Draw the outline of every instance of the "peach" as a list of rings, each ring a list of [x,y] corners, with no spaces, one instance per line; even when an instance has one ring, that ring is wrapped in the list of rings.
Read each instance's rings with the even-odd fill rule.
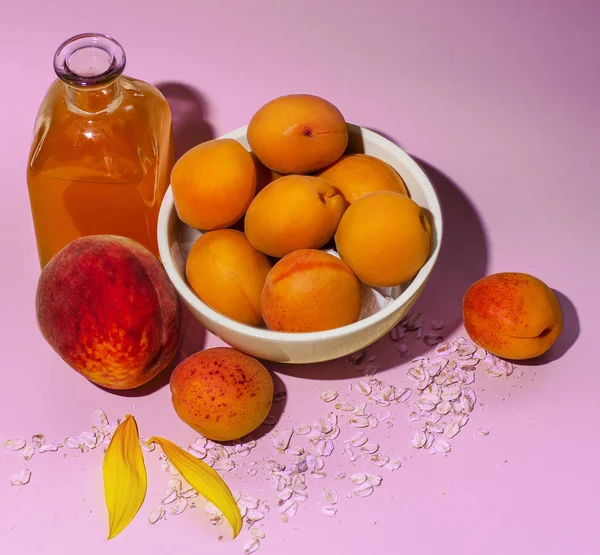
[[[268,328],[275,331],[294,332],[308,332],[321,331],[340,327],[355,322],[359,319],[361,306],[361,289],[359,281],[349,267],[338,258],[324,251],[305,249],[292,252],[276,263],[268,274],[263,290],[261,302],[263,317]]]
[[[345,209],[345,202],[336,189],[328,182],[318,177],[290,175],[277,179],[265,187],[254,199],[247,210],[244,227],[246,235],[254,247],[267,255],[280,258],[297,249],[319,248],[329,241],[333,235]]]
[[[194,354],[182,361],[174,370],[169,381],[173,406],[180,419],[203,436],[214,441],[228,441],[241,438],[256,429],[264,420],[268,414],[272,404],[274,388],[272,377],[265,367],[256,359],[229,347],[215,347]]]
[[[198,145],[189,150],[175,163],[171,175],[171,185],[174,202],[178,216],[185,224],[200,230],[212,230],[226,228],[236,223],[244,214],[255,194],[257,180],[255,163],[251,155],[240,143],[233,139],[215,139]]]
[[[263,323],[260,305],[262,289],[271,264],[266,256],[254,248],[241,231],[226,229],[206,232],[196,240],[189,253],[186,264],[186,277],[192,289],[203,302],[218,312],[234,320],[248,325],[259,326]]]
[[[343,156],[337,161],[317,174],[318,176],[327,180],[339,190],[349,205],[368,193],[379,191],[393,191],[401,194],[408,195],[407,189],[403,180],[393,167],[378,158],[364,154],[352,154]]]
[[[67,364],[97,385],[111,389],[131,389],[142,385],[154,377],[170,363],[178,346],[181,329],[181,317],[179,301],[174,288],[157,258],[141,245],[121,236],[97,235],[76,239],[56,254],[41,272],[36,292],[36,313],[40,331],[48,343]]]
[[[491,274],[479,280],[469,287],[463,298],[463,318],[466,331],[475,343],[495,355],[507,359],[522,360],[536,357],[544,353],[555,343],[562,331],[563,320],[561,308],[554,292],[543,282],[537,278],[528,274],[512,272]]]
[[[314,172],[332,163],[344,153],[348,142],[348,132],[347,125],[339,109],[326,100],[317,96],[305,94],[294,94],[277,98],[267,103],[256,112],[249,123],[247,131],[247,137],[251,148],[262,162],[271,169],[282,174],[305,174]]]
[[[386,287],[399,285],[413,278],[429,257],[431,245],[431,233],[426,214],[417,203],[403,194],[387,191],[381,191],[368,194],[355,201],[344,213],[335,235],[336,248],[341,257],[363,283],[373,287]]]

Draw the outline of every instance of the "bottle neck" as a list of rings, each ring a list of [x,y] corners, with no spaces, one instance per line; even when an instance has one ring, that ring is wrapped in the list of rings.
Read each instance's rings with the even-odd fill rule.
[[[69,83],[64,83],[66,90],[66,98],[76,109],[89,113],[104,111],[120,99],[122,90],[120,83],[120,79],[117,79],[112,82],[103,86],[84,88],[75,86]]]
[[[126,61],[124,50],[117,41],[108,36],[94,33],[89,33],[71,37],[60,46],[55,54],[54,63],[55,72],[66,88],[68,101],[80,110],[92,113],[107,109],[121,97],[120,75],[122,75]]]

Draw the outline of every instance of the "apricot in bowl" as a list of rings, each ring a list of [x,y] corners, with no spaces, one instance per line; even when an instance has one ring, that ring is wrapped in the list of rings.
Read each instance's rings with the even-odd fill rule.
[[[243,324],[218,312],[200,300],[188,283],[185,273],[186,259],[191,246],[203,232],[186,225],[177,217],[171,189],[167,191],[160,210],[158,226],[158,240],[160,255],[166,271],[183,301],[197,320],[208,330],[236,349],[255,357],[267,360],[293,364],[314,363],[343,357],[366,347],[384,335],[402,319],[420,295],[432,271],[438,257],[442,236],[442,218],[440,206],[434,187],[418,164],[402,149],[384,137],[370,130],[348,123],[348,146],[344,154],[360,153],[372,156],[390,165],[402,178],[411,199],[427,212],[431,227],[430,246],[428,257],[412,279],[398,287],[384,289],[394,300],[374,314],[343,326],[319,331],[294,332],[278,331]],[[247,136],[248,127],[242,127],[221,137],[238,141],[247,151],[251,151]],[[290,167],[274,169],[290,171]]]

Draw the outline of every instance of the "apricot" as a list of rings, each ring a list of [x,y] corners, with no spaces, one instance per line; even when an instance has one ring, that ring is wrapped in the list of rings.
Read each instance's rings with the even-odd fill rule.
[[[189,253],[186,264],[186,277],[192,289],[203,302],[218,312],[236,321],[253,326],[259,326],[263,323],[260,305],[262,289],[271,264],[266,256],[254,248],[242,232],[231,229],[225,229],[206,232],[196,240]]]
[[[179,218],[188,225],[199,230],[212,230],[225,228],[237,222],[244,214],[255,194],[257,179],[254,161],[250,153],[237,141],[227,138],[213,140],[202,143],[189,150],[175,163],[171,175],[171,185],[174,203]]]
[[[349,205],[368,193],[379,191],[393,191],[401,194],[408,195],[407,189],[403,180],[393,167],[378,158],[364,154],[352,154],[343,156],[337,161],[317,174],[318,176],[327,180],[338,189]]]
[[[361,288],[358,280],[352,271],[343,261],[326,252],[312,249],[305,249],[292,252],[276,263],[268,274],[262,294],[261,304],[264,321],[270,330],[289,332],[308,332],[321,331],[340,327],[355,322],[359,319],[361,306]]]
[[[251,148],[262,162],[271,169],[282,174],[305,174],[314,172],[332,163],[342,155],[348,145],[348,132],[347,125],[339,109],[323,98],[307,94],[295,94],[279,97],[267,103],[256,112],[249,123],[247,131],[247,138]]]
[[[173,406],[180,419],[203,436],[214,441],[228,441],[238,439],[253,431],[264,421],[270,410],[272,403],[274,388],[272,377],[265,367],[256,359],[229,347],[215,347],[194,354],[182,361],[174,370],[169,381]]]
[[[248,208],[245,218],[245,233],[252,245],[267,255],[280,258],[298,249],[319,248],[329,241],[333,235],[345,209],[345,202],[336,189],[328,182],[318,177],[290,175],[275,180],[258,193]]]
[[[179,301],[174,288],[160,262],[146,249],[135,241],[120,236],[98,235],[76,239],[58,252],[42,270],[36,291],[36,312],[39,328],[46,341],[66,363],[93,383],[111,389],[131,389],[142,385],[154,377],[170,363],[178,347],[181,329],[181,317]]]
[[[426,215],[418,204],[403,194],[387,191],[380,191],[368,194],[355,201],[346,211],[342,217],[335,235],[336,250],[361,281],[367,285],[374,287],[389,287],[399,285],[413,278],[428,258],[431,246],[431,231]]]
[[[547,351],[555,342],[562,332],[563,320],[561,308],[554,292],[543,282],[537,278],[526,273],[507,272],[490,275],[479,280],[469,287],[463,298],[463,316],[465,328],[473,342],[495,355],[507,359],[522,360],[536,357]]]

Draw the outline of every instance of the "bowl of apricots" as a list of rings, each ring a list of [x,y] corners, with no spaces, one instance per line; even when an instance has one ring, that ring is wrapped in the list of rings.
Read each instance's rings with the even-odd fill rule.
[[[375,342],[399,322],[421,294],[437,260],[442,238],[442,215],[436,191],[418,164],[402,149],[378,133],[347,122],[338,108],[327,100],[307,93],[277,97],[260,108],[246,126],[191,148],[173,166],[170,185],[161,205],[158,226],[158,241],[161,260],[182,301],[203,326],[231,346],[257,358],[291,364],[313,363],[344,357]]]

